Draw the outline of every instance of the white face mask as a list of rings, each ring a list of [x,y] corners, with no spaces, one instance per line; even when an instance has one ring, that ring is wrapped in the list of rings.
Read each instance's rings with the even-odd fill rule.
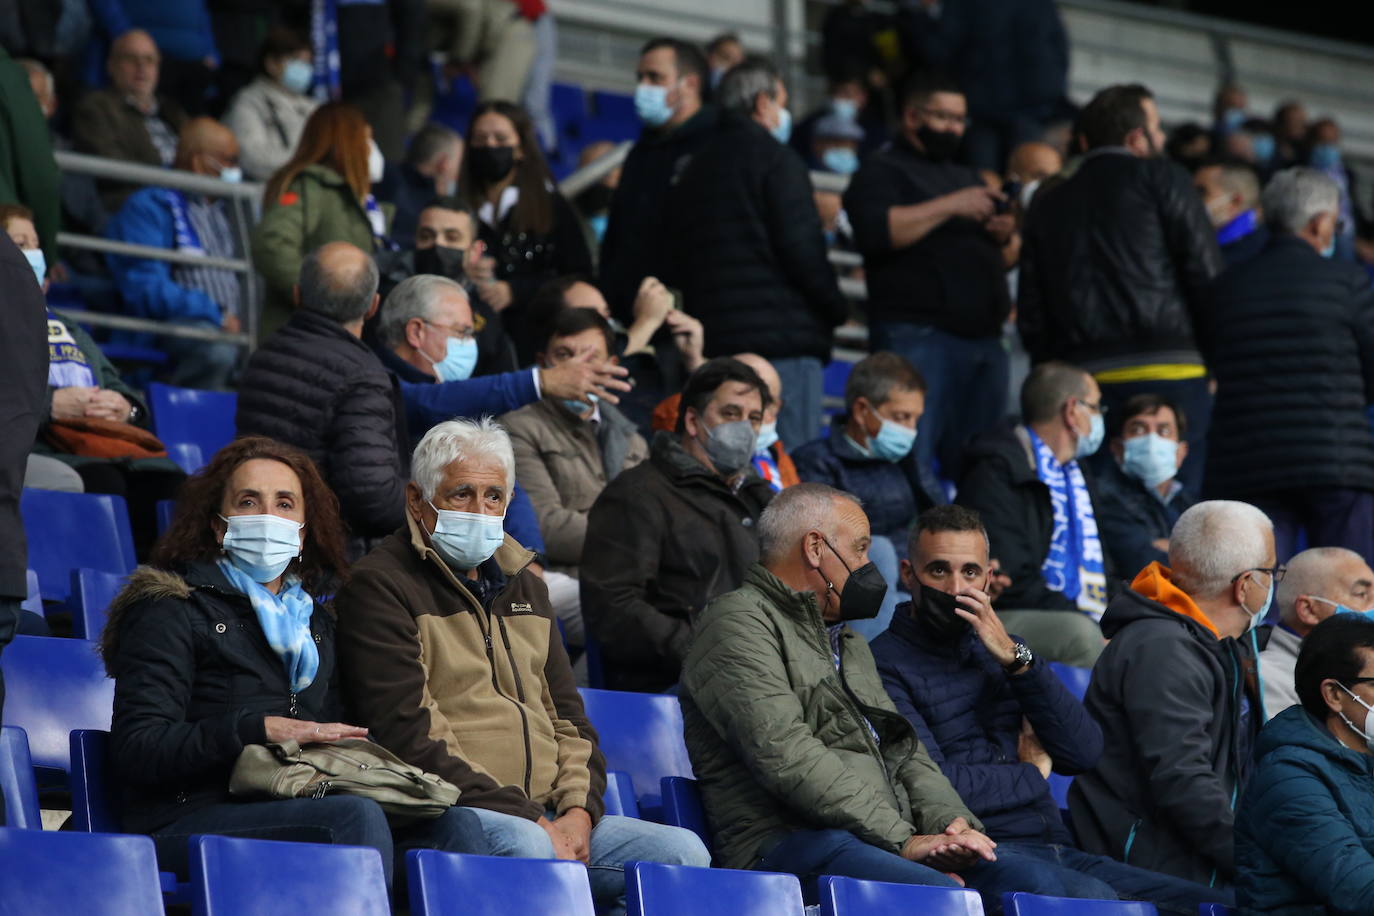
[[[499,516],[440,509],[430,503],[437,516],[435,528],[431,535],[433,546],[448,563],[461,570],[474,569],[492,556],[504,541],[504,515]]]
[[[282,575],[286,568],[302,551],[300,532],[304,525],[289,519],[270,514],[219,516],[227,526],[221,545],[232,563],[260,584],[270,582]]]
[[[1338,712],[1339,716],[1351,729],[1364,738],[1368,749],[1374,753],[1374,708],[1362,700],[1343,684],[1337,684],[1346,693],[1366,710],[1363,729],[1358,727],[1346,717],[1343,712]]]
[[[385,159],[375,140],[369,139],[368,169],[370,182],[374,184],[382,180],[385,166]]]

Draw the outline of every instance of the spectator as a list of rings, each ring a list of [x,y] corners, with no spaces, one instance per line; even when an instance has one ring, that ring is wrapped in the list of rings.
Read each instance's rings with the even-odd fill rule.
[[[437,13],[453,17],[452,41],[448,48],[449,62],[474,72],[481,102],[505,101],[513,104],[519,100],[536,56],[536,42],[532,17],[521,15],[529,0],[430,0],[429,7],[431,16]]]
[[[312,37],[317,42],[312,50],[316,69],[316,91],[324,98],[346,102],[357,108],[374,131],[376,145],[387,161],[399,161],[404,154],[406,97],[414,88],[427,60],[426,4],[415,0],[368,0],[364,2],[311,3]],[[333,15],[337,40],[333,40],[327,24],[315,20]],[[332,66],[338,60],[337,72]]]
[[[757,554],[756,521],[773,495],[771,487],[751,471],[750,463],[770,395],[756,372],[732,358],[718,358],[703,365],[686,381],[676,434],[660,433],[652,442],[649,460],[610,481],[590,509],[579,572],[583,615],[591,634],[601,643],[607,687],[656,692],[675,684],[692,635],[693,620],[710,600],[738,586]]]
[[[655,38],[642,47],[636,74],[635,107],[644,129],[626,158],[613,199],[600,255],[599,282],[616,318],[628,323],[640,284],[645,276],[662,276],[665,259],[669,253],[662,235],[662,216],[671,187],[699,149],[714,135],[719,115],[714,106],[702,104],[709,83],[706,59],[694,45],[671,38]]]
[[[1214,156],[1214,142],[1213,134],[1196,122],[1185,122],[1174,127],[1170,132],[1164,146],[1164,154],[1171,160],[1177,163],[1191,173]],[[1216,153],[1222,152],[1217,148]]]
[[[1193,172],[1193,183],[1202,199],[1215,232],[1225,266],[1230,266],[1250,259],[1267,245],[1269,234],[1264,227],[1260,208],[1260,182],[1254,168],[1242,163],[1226,162],[1209,162],[1201,165]]]
[[[1261,653],[1263,701],[1266,715],[1271,719],[1288,708],[1302,703],[1294,677],[1300,653],[1306,638],[1320,622],[1337,614],[1366,615],[1374,606],[1374,572],[1359,554],[1341,548],[1319,547],[1303,551],[1289,560],[1287,573],[1276,590],[1275,603],[1280,618]]]
[[[1290,708],[1271,721],[1259,736],[1253,775],[1240,804],[1236,821],[1237,899],[1244,912],[1365,912],[1374,906],[1374,847],[1369,838],[1369,826],[1374,815],[1367,786],[1374,724],[1369,717],[1374,677],[1374,623],[1362,615],[1343,615],[1320,625],[1306,640],[1298,666],[1296,687],[1303,706]]]
[[[726,32],[717,36],[706,45],[705,52],[706,61],[709,68],[709,79],[710,89],[714,92],[719,86],[726,73],[746,59],[746,52],[738,34],[731,32]]]
[[[880,112],[869,106],[870,96],[864,74],[860,68],[851,67],[828,81],[829,96],[822,105],[800,121],[792,132],[791,146],[814,168],[821,167],[838,174],[851,174],[858,168],[858,158],[881,146],[886,134],[886,127]],[[830,144],[823,144],[817,130],[824,123],[831,140],[853,140],[855,156],[850,169],[847,154],[830,154],[831,165],[825,165],[823,157]],[[838,148],[850,148],[846,144]]]
[[[250,84],[239,91],[231,101],[224,117],[225,124],[233,131],[240,144],[244,174],[254,181],[266,181],[285,165],[297,148],[307,120],[320,103],[309,94],[314,75],[309,41],[295,31],[279,26],[268,32],[259,54],[258,73]]]
[[[635,428],[611,403],[591,394],[588,400],[540,400],[505,415],[501,421],[511,436],[518,478],[530,495],[545,542],[544,558],[549,567],[544,576],[552,603],[563,624],[563,636],[571,646],[585,646],[577,580],[589,510],[608,482],[648,458],[648,446]],[[537,362],[543,371],[549,372],[566,363],[605,363],[611,360],[612,332],[605,318],[588,308],[568,308],[556,314],[541,333],[545,340]]]
[[[134,316],[193,327],[216,328],[235,334],[244,329],[240,275],[227,269],[107,253],[107,266],[127,310]],[[242,257],[222,199],[153,186],[133,192],[106,225],[106,236],[115,241],[225,259]],[[226,388],[235,370],[240,351],[236,344],[160,335],[155,344],[171,357],[170,384],[205,389]],[[174,163],[177,169],[233,183],[240,179],[239,148],[232,132],[208,117],[185,122]]]
[[[976,171],[954,163],[966,120],[965,98],[955,84],[940,78],[914,80],[903,95],[901,133],[890,146],[868,157],[850,183],[843,200],[865,263],[872,349],[900,353],[921,371],[929,386],[922,434],[917,444],[919,461],[929,466],[936,457],[944,474],[954,473],[965,441],[1003,419],[1009,364],[999,336],[1010,306],[1002,248],[1013,236],[1013,216],[995,211],[1003,195],[986,187]]]
[[[1217,419],[1210,437],[1206,492],[1210,496],[1242,499],[1259,507],[1273,520],[1280,558],[1293,555],[1299,530],[1305,528],[1309,546],[1343,546],[1374,560],[1374,444],[1365,407],[1374,401],[1374,292],[1364,271],[1352,264],[1326,258],[1335,243],[1339,196],[1336,184],[1320,172],[1300,167],[1277,174],[1265,189],[1262,206],[1272,237],[1266,249],[1246,263],[1228,269],[1216,282],[1206,314],[1205,337],[1209,361],[1218,383]]]
[[[1181,514],[1198,500],[1176,477],[1187,454],[1187,419],[1182,410],[1165,398],[1145,393],[1130,398],[1123,407],[1119,421],[1113,416],[1114,433],[1109,444],[1109,454],[1095,464],[1098,476],[1096,515],[1103,544],[1118,571],[1132,575],[1153,562],[1167,563],[1169,533]]]
[[[918,370],[896,353],[878,352],[855,364],[845,388],[845,414],[834,419],[827,437],[813,441],[795,452],[794,460],[801,480],[824,483],[858,497],[867,506],[873,535],[869,553],[888,583],[898,582],[898,545],[905,543],[908,529],[922,510],[947,501],[935,477],[913,449],[925,404],[926,384]],[[876,619],[850,625],[869,640],[885,630],[899,601],[895,588],[890,591]]]
[[[372,130],[358,109],[343,103],[324,103],[308,118],[293,157],[273,175],[264,192],[263,215],[252,236],[252,260],[265,281],[268,296],[259,333],[264,338],[287,322],[293,307],[293,288],[307,254],[330,242],[345,241],[367,252],[392,248],[388,232],[389,208],[378,204],[368,188],[382,177],[383,162],[372,139]]]
[[[60,208],[59,176],[42,110],[35,102],[28,75],[24,69],[11,60],[6,50],[0,46],[0,204],[13,203],[23,204],[33,211],[41,242],[48,256],[56,260],[56,234],[58,229]]]
[[[598,255],[607,230],[612,199],[620,181],[622,166],[615,166],[599,181],[584,190],[574,198],[573,203],[586,225],[594,243],[591,248]],[[583,148],[578,160],[578,169],[584,168],[614,150],[617,145],[609,141],[596,141]]]
[[[828,9],[822,24],[822,68],[827,79],[834,81],[854,72],[863,73],[867,89],[881,89],[887,86],[886,63],[880,51],[880,34],[889,30],[890,25],[885,18],[869,9],[865,0],[847,0]]]
[[[1276,107],[1273,118],[1275,146],[1275,156],[1274,165],[1276,170],[1288,168],[1293,165],[1302,163],[1309,130],[1306,108],[1299,102],[1291,99],[1282,102]]]
[[[1006,173],[1008,182],[1017,193],[1016,204],[1022,218],[1041,182],[1059,173],[1063,168],[1063,158],[1053,146],[1039,141],[1030,141],[1016,146],[1009,155]]]
[[[768,483],[775,493],[800,481],[795,465],[779,437],[777,427],[778,414],[784,401],[781,378],[771,362],[757,354],[745,352],[733,355],[735,359],[753,369],[764,382],[769,394],[770,403],[766,409],[756,442],[752,464],[756,473]]]
[[[1328,177],[1338,186],[1340,197],[1340,206],[1338,215],[1335,258],[1350,261],[1354,261],[1354,245],[1357,226],[1357,217],[1352,198],[1354,181],[1351,171],[1343,160],[1340,146],[1341,134],[1340,127],[1333,118],[1323,118],[1313,123],[1309,129],[1307,143],[1307,164]]]
[[[152,424],[145,400],[121,379],[118,372],[84,329],[66,316],[48,309],[46,333],[48,348],[47,402],[39,438],[32,443],[31,457],[41,454],[75,469],[84,492],[117,494],[126,500],[137,556],[146,556],[157,534],[156,505],[159,500],[174,499],[185,475],[170,459],[97,456],[88,439],[84,447],[59,434],[69,429],[80,430],[86,420],[94,420],[101,424],[129,424],[145,430]],[[46,293],[45,259],[28,209],[14,205],[0,205],[0,229],[21,249]],[[104,430],[83,430],[99,437]]]
[[[992,609],[987,590],[990,566],[987,535],[976,513],[959,506],[940,506],[922,514],[910,538],[909,557],[902,562],[902,582],[917,599],[901,607],[889,630],[873,643],[873,653],[886,690],[897,710],[910,722],[925,749],[997,844],[999,861],[1014,853],[1031,861],[1018,873],[1007,869],[990,881],[980,874],[968,880],[994,907],[1004,891],[1024,891],[1056,896],[1153,900],[1163,910],[1195,915],[1200,901],[1229,903],[1232,895],[1078,851],[1046,783],[1052,771],[1071,777],[1095,765],[1102,749],[1102,731],[1044,661],[1005,629]]]
[[[396,208],[392,224],[392,235],[397,239],[408,239],[416,233],[420,211],[438,198],[451,198],[457,193],[459,172],[463,154],[463,138],[455,131],[441,124],[431,123],[419,131],[411,140],[404,159],[398,167],[390,172],[378,190],[378,195]]]
[[[27,596],[27,548],[19,505],[27,455],[37,435],[44,411],[46,353],[42,345],[45,308],[38,284],[29,282],[35,270],[5,233],[0,233],[0,288],[5,317],[5,332],[0,338],[0,409],[6,419],[4,442],[10,443],[0,450],[0,656],[11,641],[20,622],[21,603]],[[0,49],[0,103],[0,113],[7,112],[11,89],[5,71],[8,64]],[[0,720],[3,716],[4,678],[0,669]],[[4,801],[0,794],[0,826],[5,823]],[[0,131],[0,140],[11,139],[7,131]]]
[[[668,197],[668,210],[676,215],[670,235],[672,269],[667,283],[682,290],[685,309],[703,322],[707,356],[714,357],[745,349],[771,360],[789,395],[779,414],[779,436],[785,445],[795,449],[814,438],[821,413],[823,363],[829,361],[834,328],[847,318],[847,307],[826,256],[826,247],[807,169],[800,157],[785,145],[790,125],[786,89],[775,67],[763,57],[751,57],[731,71],[720,85],[718,95],[722,113],[718,134],[698,150]]]
[[[714,836],[717,862],[726,867],[792,873],[805,880],[804,892],[814,900],[820,874],[911,884],[958,886],[945,872],[979,873],[1002,865],[982,829],[884,693],[868,645],[845,624],[876,615],[886,586],[867,557],[868,523],[856,499],[824,485],[804,484],[785,490],[760,518],[761,562],[751,565],[739,587],[713,601],[702,614],[685,666],[681,697],[686,742]]]
[[[1232,82],[1221,85],[1213,97],[1213,132],[1222,137],[1241,131],[1247,119],[1248,95],[1242,86]]]
[[[811,135],[814,139],[807,154],[809,165],[820,170],[843,176],[851,175],[859,169],[859,150],[865,139],[865,130],[855,122],[846,120],[836,115],[830,114],[816,120],[812,126]],[[838,205],[839,195],[834,195]]]
[[[1034,368],[1020,391],[1023,423],[985,434],[971,444],[958,489],[957,502],[977,511],[987,529],[992,552],[1012,582],[994,603],[1005,627],[1023,636],[1034,651],[1054,661],[1090,668],[1103,647],[1098,624],[1114,586],[1111,555],[1104,552],[1097,521],[1097,498],[1091,470],[1083,459],[1095,452],[1104,438],[1103,407],[1100,389],[1090,374],[1066,364],[1051,361]]]
[[[334,618],[316,598],[346,574],[343,527],[336,500],[309,459],[298,451],[263,438],[248,437],[228,445],[184,487],[172,524],[147,566],[137,569],[112,604],[100,647],[108,673],[115,680],[109,763],[122,795],[120,810],[123,830],[152,835],[161,867],[187,878],[190,835],[214,834],[377,847],[390,887],[394,853],[403,870],[406,848],[423,847],[456,851],[468,832],[461,808],[393,830],[377,802],[351,795],[247,801],[229,795],[230,774],[244,747],[269,743],[326,741],[367,736],[367,729],[342,723]]]
[[[530,331],[524,314],[536,290],[546,281],[567,274],[585,274],[591,271],[591,259],[577,214],[555,188],[526,113],[516,105],[499,101],[482,103],[475,112],[469,130],[469,145],[463,157],[459,186],[463,201],[479,215],[479,236],[491,254],[480,259],[468,269],[483,301],[497,313],[513,310],[502,318],[507,329],[518,338]]]
[[[1068,794],[1074,829],[1083,850],[1218,888],[1234,882],[1233,805],[1249,774],[1251,749],[1263,718],[1255,677],[1254,627],[1263,620],[1284,570],[1276,564],[1272,528],[1262,512],[1241,502],[1200,502],[1182,514],[1170,537],[1169,567],[1152,563],[1114,600],[1103,618],[1103,631],[1110,641],[1094,668],[1084,705],[1104,730],[1105,751],[1096,768],[1076,778]]]
[[[1181,477],[1187,486],[1197,488],[1211,413],[1206,371],[1194,334],[1194,316],[1203,315],[1205,287],[1221,267],[1220,253],[1205,209],[1181,168],[1157,155],[1164,141],[1153,96],[1142,85],[1113,86],[1098,93],[1080,115],[1079,127],[1089,151],[1073,175],[1038,194],[1024,223],[1017,322],[1031,361],[1067,360],[1091,372],[1102,387],[1105,401],[1114,411],[1134,394],[1153,393],[1169,397],[1188,415],[1190,458]]]
[[[172,4],[151,0],[87,0],[98,41],[93,51],[112,39],[115,44],[132,30],[145,31],[163,57],[158,66],[164,78],[165,92],[192,116],[205,115],[208,94],[220,63],[206,0],[185,0]]]
[[[696,836],[687,830],[604,814],[605,762],[583,708],[544,587],[531,570],[532,555],[500,530],[516,474],[510,439],[493,420],[444,422],[427,433],[414,453],[414,480],[407,485],[405,524],[355,567],[353,578],[338,594],[340,660],[350,701],[378,741],[406,761],[443,777],[460,788],[459,805],[476,824],[465,852],[547,859],[574,859],[587,863],[595,897],[623,912],[625,863],[634,859],[705,867],[710,857]]]
[[[72,118],[72,126],[78,150],[103,157],[156,166],[171,166],[176,157],[179,134],[187,118],[181,106],[159,91],[161,57],[158,47],[147,32],[135,29],[120,35],[111,43],[107,66],[112,86],[89,92],[77,105]],[[115,210],[134,189],[133,185],[110,182],[101,185],[106,209]]]

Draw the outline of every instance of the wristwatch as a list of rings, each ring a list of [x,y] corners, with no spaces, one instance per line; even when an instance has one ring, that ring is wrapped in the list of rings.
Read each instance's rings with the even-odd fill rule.
[[[1034,660],[1034,655],[1028,646],[1022,643],[1016,643],[1012,662],[1003,667],[1008,675],[1018,675],[1030,668]]]

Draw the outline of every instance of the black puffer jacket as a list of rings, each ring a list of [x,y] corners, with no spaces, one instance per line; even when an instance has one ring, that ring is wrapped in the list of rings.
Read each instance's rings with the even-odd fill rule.
[[[398,383],[366,345],[333,320],[314,312],[298,308],[284,327],[269,337],[250,359],[241,381],[236,420],[238,435],[263,435],[302,449],[317,463],[325,479],[339,498],[343,515],[356,537],[382,537],[404,524],[404,490],[408,477],[408,457],[400,444],[409,442]]]
[[[806,165],[795,151],[775,139],[760,125],[735,113],[723,116],[719,133],[697,153],[669,197],[671,267],[665,280],[683,292],[686,310],[703,322],[707,357],[750,351],[771,359],[800,356],[829,360],[834,327],[843,322],[848,312],[831,267]]]
[[[111,763],[123,790],[123,827],[131,832],[150,833],[199,809],[230,800],[228,785],[233,765],[244,746],[266,742],[264,718],[270,715],[322,722],[342,721],[336,681],[334,618],[317,604],[310,624],[319,655],[319,669],[310,687],[293,694],[282,659],[271,649],[248,599],[234,589],[216,566],[204,563],[179,574],[148,567],[137,569],[110,609],[115,639],[106,638],[106,667],[116,682],[111,733]]]
[[[1291,235],[1275,235],[1262,253],[1224,272],[1213,287],[1209,322],[1201,328],[1205,350],[1218,385],[1208,446],[1205,491],[1209,496],[1239,498],[1298,487],[1339,487],[1374,491],[1374,439],[1364,408],[1374,401],[1374,293],[1364,272],[1352,264],[1322,258],[1309,244]]]
[[[1221,256],[1205,208],[1182,168],[1163,158],[1140,159],[1119,148],[1093,150],[1072,177],[1037,194],[1025,221],[1020,265],[1018,324],[1026,349],[1035,363],[1058,358],[1094,371],[1149,362],[1191,363],[1200,361],[1193,330],[1208,282],[1221,270]]]

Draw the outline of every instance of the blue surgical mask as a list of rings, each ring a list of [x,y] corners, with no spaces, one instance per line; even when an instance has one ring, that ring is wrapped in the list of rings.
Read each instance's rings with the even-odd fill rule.
[[[1334,614],[1347,614],[1368,613],[1370,612],[1362,612],[1326,598],[1309,594],[1308,599],[1318,601],[1334,606]]]
[[[1267,595],[1261,608],[1253,613],[1242,602],[1240,606],[1247,614],[1251,614],[1247,628],[1247,632],[1256,628],[1267,615],[1272,604],[1275,590],[1275,584],[1274,577],[1270,574]]]
[[[1084,458],[1096,453],[1100,447],[1105,437],[1105,425],[1101,412],[1097,411],[1092,414],[1089,433],[1079,437],[1076,447],[1075,458]]]
[[[1177,456],[1179,443],[1154,433],[1125,439],[1122,467],[1126,474],[1138,480],[1149,488],[1157,487],[1177,474]]]
[[[271,582],[281,576],[291,561],[300,555],[302,550],[300,532],[304,526],[294,521],[272,514],[219,516],[227,526],[222,542],[222,548],[232,563],[255,581],[261,583]]]
[[[440,382],[465,380],[471,377],[478,359],[478,347],[475,339],[471,337],[461,340],[448,336],[445,355],[442,360],[432,363],[435,375]]]
[[[673,117],[673,109],[668,104],[667,99],[668,91],[667,87],[642,84],[637,85],[634,94],[634,106],[637,115],[643,123],[650,127],[661,127]]]
[[[1229,108],[1223,112],[1220,123],[1223,132],[1228,134],[1239,130],[1246,120],[1245,112],[1241,109],[1235,108]]]
[[[22,253],[28,262],[36,277],[38,283],[41,288],[45,280],[47,268],[44,252],[40,249],[24,249]]]
[[[877,434],[870,440],[870,448],[874,457],[894,463],[900,461],[910,453],[917,437],[917,431],[885,418],[881,418],[881,426]]]
[[[852,123],[857,121],[859,110],[857,103],[851,99],[841,98],[832,98],[831,103],[831,108],[834,115],[841,120]]]
[[[782,144],[787,144],[791,137],[792,125],[792,118],[789,110],[781,107],[780,111],[778,124],[771,129],[770,133]]]
[[[1336,250],[1336,239],[1334,233],[1331,238],[1320,253],[1323,258],[1330,259],[1334,257]]]
[[[290,91],[300,94],[305,94],[309,89],[314,79],[314,72],[312,64],[300,59],[292,59],[286,63],[281,79],[283,86]]]
[[[490,558],[504,542],[504,516],[498,516],[439,509],[430,502],[437,515],[435,528],[431,536],[431,542],[438,553],[451,565],[461,570],[473,569]]]
[[[821,161],[825,169],[833,173],[844,175],[850,175],[857,171],[859,164],[857,153],[852,149],[845,147],[832,147],[822,152]]]
[[[220,180],[230,183],[242,183],[243,175],[242,169],[238,166],[229,166],[222,169],[219,174]]]
[[[580,418],[588,411],[590,407],[594,407],[599,400],[599,396],[594,393],[587,394],[588,401],[572,399],[567,399],[562,401],[563,405],[571,412]]]
[[[1251,142],[1252,150],[1256,163],[1261,166],[1267,166],[1272,160],[1276,150],[1276,141],[1272,135],[1260,133],[1253,136]]]
[[[1341,160],[1339,147],[1334,144],[1320,144],[1312,149],[1309,159],[1310,165],[1314,168],[1324,170],[1334,169],[1339,167]]]
[[[755,454],[766,453],[779,439],[776,422],[771,422],[762,424],[757,435],[755,445]]]
[[[594,237],[598,244],[604,241],[609,219],[608,214],[596,214],[587,218],[588,225],[591,230]]]

